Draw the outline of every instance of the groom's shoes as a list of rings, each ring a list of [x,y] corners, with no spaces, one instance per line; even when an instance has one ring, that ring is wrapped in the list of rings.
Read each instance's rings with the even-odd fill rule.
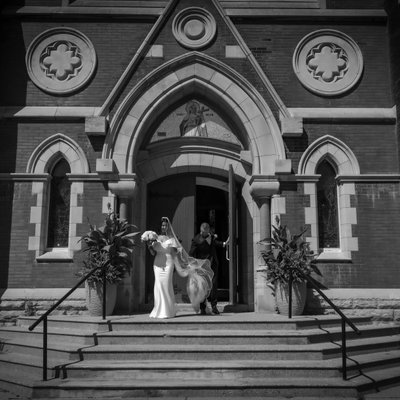
[[[201,315],[207,315],[206,310],[202,308],[201,307],[200,314]]]
[[[212,308],[212,313],[216,315],[219,315],[220,313],[217,307],[215,306],[213,307]]]

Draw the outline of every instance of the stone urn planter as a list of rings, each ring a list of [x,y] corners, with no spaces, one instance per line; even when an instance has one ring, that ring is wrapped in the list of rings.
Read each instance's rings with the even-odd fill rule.
[[[306,303],[307,291],[307,287],[306,282],[292,282],[292,315],[302,315]],[[281,282],[277,282],[275,286],[275,299],[277,308],[279,313],[283,315],[289,315],[289,285],[285,283]]]
[[[102,283],[94,282],[85,282],[86,298],[86,305],[90,316],[102,316],[103,296],[103,287]],[[106,315],[112,315],[113,311],[115,307],[117,294],[117,284],[111,284],[107,283],[106,292]]]
[[[258,243],[262,244],[266,244],[270,246],[261,252],[263,258],[265,263],[266,273],[266,284],[271,285],[274,289],[275,302],[279,313],[284,315],[288,315],[289,305],[289,293],[288,282],[292,280],[292,315],[301,315],[304,311],[307,295],[307,280],[313,279],[310,274],[315,273],[322,276],[316,264],[316,256],[310,248],[310,246],[303,236],[309,228],[305,228],[298,234],[292,235],[287,227],[281,225],[279,217],[276,217],[276,225],[272,227],[272,236],[270,240],[267,237]]]
[[[90,315],[97,316],[102,316],[103,283],[105,279],[107,283],[106,290],[106,315],[111,315],[115,307],[118,283],[129,273],[132,267],[132,261],[133,249],[136,245],[133,238],[140,232],[130,232],[134,226],[130,224],[125,220],[121,220],[111,209],[111,205],[108,203],[108,213],[105,218],[104,225],[99,228],[95,225],[89,223],[90,231],[84,235],[80,239],[85,245],[82,251],[86,253],[86,258],[80,262],[80,268],[76,274],[79,277],[85,279],[86,297],[87,307]]]

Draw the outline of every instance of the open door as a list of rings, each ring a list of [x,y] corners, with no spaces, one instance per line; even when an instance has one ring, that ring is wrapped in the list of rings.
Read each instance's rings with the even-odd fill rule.
[[[227,251],[229,260],[229,301],[232,305],[237,303],[237,248],[236,250],[237,242],[237,235],[236,231],[237,225],[237,219],[236,188],[233,169],[232,165],[230,163],[229,168],[229,246]]]

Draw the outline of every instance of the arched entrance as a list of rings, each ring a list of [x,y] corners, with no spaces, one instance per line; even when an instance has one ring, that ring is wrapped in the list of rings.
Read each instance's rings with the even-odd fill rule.
[[[228,195],[228,187],[227,182],[204,176],[200,176],[193,174],[179,174],[155,181],[148,185],[147,200],[147,225],[149,229],[157,231],[159,227],[162,216],[168,216],[172,223],[175,231],[185,249],[190,250],[191,240],[195,234],[199,232],[200,224],[205,221],[210,224],[212,231],[222,239],[226,240],[229,234]],[[219,301],[229,301],[229,263],[225,248],[217,249],[219,264],[218,283]],[[146,304],[152,304],[153,283],[154,279],[151,266],[153,259],[150,254],[146,252]],[[186,281],[175,274],[174,279],[174,289],[177,303],[188,303],[185,286]]]
[[[270,196],[278,191],[279,183],[274,177],[276,161],[286,158],[280,131],[271,111],[257,91],[245,80],[234,71],[220,62],[198,53],[191,53],[168,63],[148,76],[133,89],[119,108],[111,124],[111,130],[104,147],[103,158],[112,158],[118,171],[119,180],[108,185],[117,196],[131,197],[121,202],[131,208],[131,221],[143,230],[156,228],[150,226],[154,210],[161,211],[152,203],[157,196],[153,193],[169,179],[174,183],[168,188],[171,192],[180,194],[180,188],[190,186],[186,181],[201,178],[231,186],[228,190],[230,207],[237,201],[234,211],[228,210],[229,217],[238,217],[229,224],[230,234],[235,229],[232,249],[238,249],[234,262],[241,267],[229,277],[230,300],[247,305],[248,309],[253,309],[257,300],[255,279],[258,263],[256,239],[270,222]],[[194,113],[188,105],[197,102],[218,115],[236,140],[231,140],[204,134],[201,119],[193,125],[190,115]],[[133,308],[144,308],[149,298],[149,281],[145,252],[144,248],[135,258],[135,269],[131,283]],[[195,218],[201,218],[201,208],[210,206],[194,202],[202,196],[193,195],[193,210],[185,235],[185,241],[192,237],[197,228]],[[160,127],[173,111],[183,109],[179,126],[172,135]],[[213,184],[194,185],[201,186],[212,192]],[[240,287],[239,296],[230,296],[236,287]],[[135,190],[125,190],[130,179]],[[261,200],[257,204],[253,196]],[[154,140],[155,135],[161,140]]]

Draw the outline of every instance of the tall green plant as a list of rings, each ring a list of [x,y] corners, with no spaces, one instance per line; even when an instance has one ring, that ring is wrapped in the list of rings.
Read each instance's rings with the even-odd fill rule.
[[[305,241],[303,236],[307,229],[303,229],[299,234],[291,235],[290,231],[286,226],[281,226],[279,217],[276,217],[276,226],[273,226],[271,242],[271,249],[262,251],[261,254],[267,266],[267,281],[274,285],[277,282],[287,283],[291,275],[294,282],[301,282],[305,280],[304,275],[309,276],[314,272],[319,275],[322,275],[317,267],[314,253],[310,248],[309,243]],[[260,243],[265,244],[268,239],[263,239]]]
[[[82,277],[91,271],[94,267],[101,267],[88,278],[88,282],[94,282],[103,283],[103,274],[104,268],[106,273],[106,281],[109,283],[115,283],[123,279],[126,273],[130,272],[132,265],[132,258],[133,248],[135,247],[134,238],[139,232],[132,232],[132,229],[137,228],[126,221],[119,219],[115,213],[111,209],[109,204],[108,212],[105,219],[105,223],[102,227],[98,228],[90,223],[89,224],[90,231],[81,237],[80,241],[84,242],[85,246],[83,252],[87,253],[86,260],[82,261],[82,266],[77,275]]]

